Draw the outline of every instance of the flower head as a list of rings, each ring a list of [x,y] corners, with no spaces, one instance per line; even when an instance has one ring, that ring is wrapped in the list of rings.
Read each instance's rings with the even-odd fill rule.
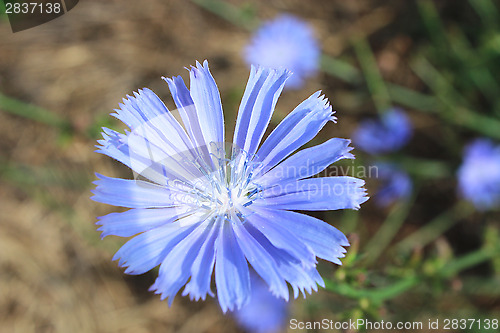
[[[250,332],[259,333],[273,333],[282,330],[285,326],[288,314],[288,305],[284,300],[273,295],[269,290],[265,282],[255,274],[251,274],[251,294],[249,302],[240,309],[234,312],[235,317],[238,323],[244,328]]]
[[[181,119],[182,126],[157,96],[147,88],[126,98],[114,115],[131,129],[124,134],[105,128],[97,150],[119,161],[132,169],[136,176],[134,180],[98,176],[93,200],[132,209],[121,213],[114,213],[98,218],[102,235],[134,236],[114,255],[127,274],[142,274],[159,265],[159,275],[150,289],[171,301],[184,285],[183,294],[197,300],[212,296],[211,281],[214,272],[218,300],[223,311],[241,308],[248,300],[250,293],[249,263],[267,284],[271,293],[288,301],[288,281],[295,294],[309,292],[324,284],[316,269],[317,257],[339,264],[349,243],[342,233],[323,221],[291,210],[312,210],[357,209],[366,199],[363,180],[350,177],[309,178],[337,160],[351,158],[349,140],[333,138],[318,146],[292,154],[316,135],[327,122],[336,120],[328,102],[318,91],[294,109],[261,144],[279,95],[290,73],[284,69],[252,68],[239,110],[232,145],[225,146],[223,113],[218,89],[206,62],[190,69],[190,91],[180,76],[166,79]]]
[[[376,154],[392,152],[397,150],[404,146],[410,139],[412,132],[412,127],[409,119],[402,110],[396,108],[386,111],[379,119],[373,120],[364,120],[353,135],[353,141],[359,148],[371,154]]]
[[[295,74],[287,81],[286,88],[296,89],[302,86],[305,79],[315,74],[319,66],[320,50],[312,28],[304,21],[292,15],[280,15],[274,19],[263,24],[255,33],[245,50],[245,58],[248,64],[255,64],[272,68],[277,68],[284,67]]]
[[[377,166],[378,177],[382,182],[380,190],[376,193],[375,199],[377,204],[384,207],[402,199],[408,198],[411,193],[413,185],[411,179],[407,173],[395,165],[387,163],[378,163]]]
[[[464,198],[473,203],[476,208],[480,210],[486,210],[500,206],[500,145],[494,145],[493,142],[487,139],[477,139],[466,147],[464,154],[463,162],[458,172],[459,189]]]

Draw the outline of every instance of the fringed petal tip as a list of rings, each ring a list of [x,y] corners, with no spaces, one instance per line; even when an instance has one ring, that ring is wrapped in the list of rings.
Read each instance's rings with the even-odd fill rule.
[[[181,295],[184,297],[187,296],[189,297],[191,301],[197,301],[195,302],[201,301],[205,301],[207,297],[207,295],[213,298],[215,296],[214,292],[210,289],[205,293],[202,293],[196,292],[192,289],[188,287],[190,283],[188,283],[184,289]]]
[[[251,75],[254,74],[261,72],[268,71],[276,75],[286,75],[287,79],[293,75],[293,72],[289,69],[283,66],[276,67],[272,67],[256,64],[252,64],[251,63],[250,68]]]
[[[352,208],[355,210],[359,210],[362,204],[368,200],[369,200],[370,197],[366,194],[368,194],[366,189],[363,187],[359,187],[357,192],[356,193],[353,197],[353,203],[354,207]],[[364,181],[363,184],[362,186],[364,186]]]

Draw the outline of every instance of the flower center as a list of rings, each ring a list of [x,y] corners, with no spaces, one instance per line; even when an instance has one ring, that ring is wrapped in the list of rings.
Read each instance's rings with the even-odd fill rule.
[[[222,190],[217,197],[215,210],[216,209],[220,215],[221,214],[222,214],[229,211],[233,208],[234,204],[233,200],[237,198],[233,198],[233,192],[230,188],[226,187],[221,189]]]
[[[215,170],[206,176],[206,184],[210,184],[205,192],[206,196],[202,206],[217,215],[224,215],[234,210],[238,210],[237,206],[250,206],[257,196],[258,192],[255,185],[251,182],[252,178],[252,170],[256,168],[256,163],[252,162],[252,158],[242,150],[233,150],[231,158],[219,158],[215,159]]]

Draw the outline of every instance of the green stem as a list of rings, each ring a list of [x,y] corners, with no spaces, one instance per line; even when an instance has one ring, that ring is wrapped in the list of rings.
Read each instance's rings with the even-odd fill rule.
[[[377,109],[381,113],[385,112],[391,105],[391,100],[386,86],[384,80],[379,72],[377,63],[368,43],[363,37],[354,41],[353,46],[365,77],[367,85]]]
[[[363,251],[366,254],[365,261],[368,264],[372,263],[380,256],[384,249],[388,246],[403,224],[409,212],[413,199],[412,197],[411,199],[398,203],[391,211],[387,218],[377,232],[371,239],[369,243],[365,247]]]
[[[252,11],[248,11],[244,10],[225,1],[217,0],[190,0],[195,4],[211,12],[228,21],[236,26],[243,28],[250,31],[254,30],[260,24],[258,19],[253,15]]]
[[[417,285],[420,281],[417,276],[409,276],[388,286],[379,288],[369,289],[356,289],[345,283],[336,283],[332,281],[325,280],[325,288],[327,290],[346,297],[354,299],[361,299],[366,298],[374,302],[379,303],[389,299],[391,299],[403,293]]]
[[[434,111],[439,103],[435,97],[421,93],[399,85],[391,83],[387,83],[388,92],[390,97],[393,102],[400,104],[404,106],[412,108],[430,112]]]
[[[451,169],[446,163],[442,161],[420,158],[413,157],[407,156],[398,156],[388,161],[394,161],[398,164],[411,175],[419,176],[426,179],[431,179],[442,178],[447,177],[452,175]]]
[[[67,121],[55,114],[47,110],[31,104],[28,104],[24,102],[4,95],[0,93],[0,110],[5,111],[12,114],[29,119],[52,126],[56,127],[62,130],[68,129],[71,125]]]
[[[344,282],[338,283],[328,280],[325,281],[325,289],[343,296],[354,299],[361,299],[366,298],[375,303],[379,303],[396,297],[411,289],[425,280],[425,276],[417,274],[404,277],[385,287],[371,288],[367,289],[365,288],[357,289]],[[447,279],[456,275],[461,271],[469,268],[491,259],[499,255],[500,248],[493,250],[483,248],[454,259],[437,271],[435,275]]]
[[[442,50],[447,48],[448,44],[445,30],[439,17],[439,14],[433,2],[429,0],[421,0],[417,2],[418,8],[424,24],[432,41],[437,49]]]
[[[476,12],[481,18],[481,23],[490,30],[494,30],[498,28],[499,18],[499,14],[497,9],[493,1],[489,0],[469,0],[470,5],[473,7]]]
[[[345,61],[343,61],[325,54],[321,55],[321,68],[324,72],[328,74],[344,81],[351,84],[358,84],[362,78],[358,69],[354,66]]]
[[[453,260],[444,266],[439,272],[438,275],[444,278],[449,278],[464,270],[477,265],[494,257],[500,255],[500,246],[495,249],[491,249],[481,248],[475,251],[462,256]]]
[[[441,105],[438,111],[432,111],[437,113],[443,118],[453,124],[470,129],[494,138],[500,139],[500,121],[496,119],[473,112],[467,109],[463,98],[452,86],[425,58],[421,57],[418,61],[414,62],[412,66],[415,72],[433,91]]]
[[[396,250],[399,252],[407,252],[416,247],[423,247],[436,239],[458,222],[461,219],[468,216],[474,212],[473,208],[469,205],[459,201],[455,206],[436,217],[424,226],[418,229],[418,230],[401,241],[396,246]]]

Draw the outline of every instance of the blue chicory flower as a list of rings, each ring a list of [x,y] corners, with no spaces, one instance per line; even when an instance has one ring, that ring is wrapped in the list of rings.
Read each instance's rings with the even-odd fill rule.
[[[281,331],[285,326],[288,315],[288,303],[284,300],[273,295],[270,291],[266,283],[259,277],[255,274],[251,274],[251,296],[249,302],[240,309],[234,312],[235,317],[240,326],[249,332],[258,333],[271,333]]]
[[[285,67],[294,74],[287,82],[285,89],[296,89],[301,87],[304,83],[305,79],[315,74],[318,70],[320,57],[320,49],[313,30],[308,23],[294,16],[287,14],[283,14],[270,21],[266,22],[256,31],[251,40],[245,49],[245,59],[249,65],[254,64],[272,68],[276,68]]]
[[[339,264],[349,243],[341,232],[321,220],[291,210],[319,210],[358,209],[367,199],[362,180],[351,177],[310,178],[338,160],[353,157],[348,139],[333,138],[319,145],[291,154],[313,138],[327,122],[336,120],[328,100],[317,92],[295,108],[260,145],[276,103],[290,72],[284,69],[272,69],[252,66],[250,75],[239,110],[232,146],[225,148],[223,111],[218,89],[206,62],[190,69],[190,91],[180,76],[165,80],[168,84],[183,125],[179,123],[159,98],[150,90],[145,88],[124,100],[114,115],[131,129],[123,134],[103,127],[103,139],[99,141],[98,151],[121,162],[133,170],[136,176],[134,180],[106,177],[98,174],[93,200],[132,209],[121,213],[113,213],[100,217],[98,222],[102,236],[113,235],[124,237],[134,236],[114,255],[127,274],[142,274],[159,265],[159,275],[150,289],[171,303],[176,295],[185,284],[182,294],[197,300],[214,295],[210,287],[213,272],[219,302],[223,311],[239,309],[248,301],[250,293],[249,263],[267,284],[272,295],[289,300],[288,281],[297,297],[299,292],[311,292],[324,284],[316,269],[317,257]]]
[[[386,163],[376,163],[378,177],[381,181],[381,186],[374,198],[376,202],[379,206],[385,207],[397,201],[408,198],[412,192],[413,184],[409,175],[394,164]]]
[[[465,148],[463,162],[458,171],[458,175],[459,189],[462,196],[473,204],[478,210],[487,210],[500,206],[500,145],[495,145],[490,139],[476,139]]]
[[[372,119],[363,121],[353,135],[353,140],[357,147],[371,154],[378,154],[392,152],[397,150],[406,145],[410,138],[413,130],[410,120],[403,111],[397,108],[393,108],[384,113],[379,119]]]

